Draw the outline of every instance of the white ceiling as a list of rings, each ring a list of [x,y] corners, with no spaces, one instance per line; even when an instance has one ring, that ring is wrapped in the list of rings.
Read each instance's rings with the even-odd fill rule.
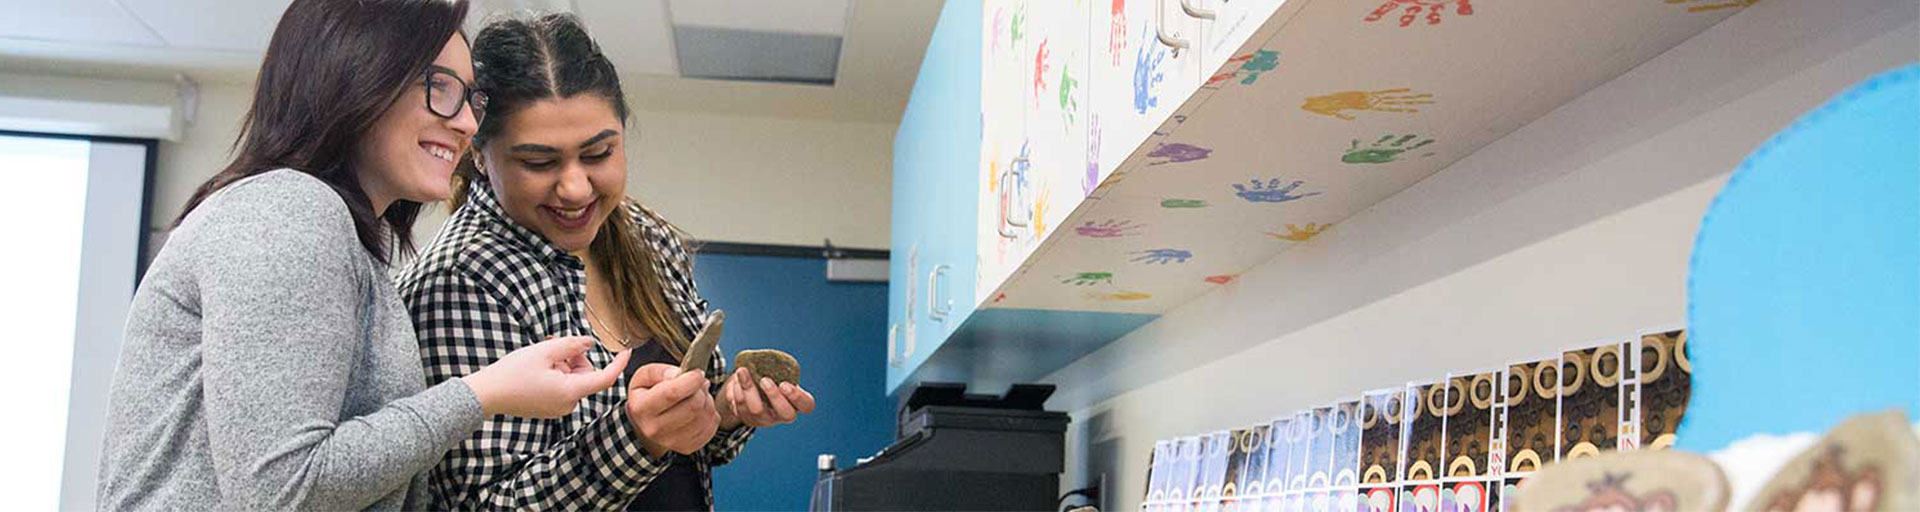
[[[526,10],[568,10],[579,14],[622,72],[629,99],[637,109],[831,120],[898,122],[943,0],[475,0],[470,25],[475,27],[491,13]],[[0,0],[0,70],[38,72],[114,78],[169,79],[182,72],[202,82],[250,83],[276,21],[290,0]],[[834,86],[695,80],[678,77],[671,29],[673,24],[746,30],[842,36],[839,76]]]

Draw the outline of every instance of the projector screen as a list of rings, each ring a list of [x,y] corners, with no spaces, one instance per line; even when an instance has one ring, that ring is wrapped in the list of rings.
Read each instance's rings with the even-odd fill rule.
[[[127,312],[138,277],[144,247],[148,188],[156,143],[152,141],[51,136],[0,132],[0,167],[11,181],[0,189],[0,219],[5,219],[11,248],[0,253],[0,320],[10,332],[12,350],[0,359],[0,389],[9,389],[8,417],[0,423],[0,453],[8,454],[9,463],[0,470],[0,494],[24,510],[92,510],[107,407],[107,392],[118,357]]]

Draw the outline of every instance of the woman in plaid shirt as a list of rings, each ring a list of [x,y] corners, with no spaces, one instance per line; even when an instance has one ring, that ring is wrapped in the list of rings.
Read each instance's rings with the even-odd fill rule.
[[[622,350],[633,351],[623,383],[588,397],[569,416],[551,420],[496,415],[431,472],[429,480],[439,506],[456,509],[645,510],[712,509],[711,467],[729,462],[757,428],[789,422],[814,408],[813,396],[798,387],[755,378],[743,370],[720,386],[698,371],[679,375],[676,367],[708,309],[695,290],[684,242],[672,224],[625,196],[624,125],[628,113],[615,70],[573,15],[556,14],[530,19],[502,19],[482,29],[473,44],[477,90],[488,98],[476,139],[474,165],[462,168],[454,196],[456,209],[430,247],[400,278],[402,295],[413,317],[430,383],[474,372],[514,349],[554,336],[591,334],[601,341],[586,357],[601,366]],[[708,372],[723,373],[726,364],[716,348]]]

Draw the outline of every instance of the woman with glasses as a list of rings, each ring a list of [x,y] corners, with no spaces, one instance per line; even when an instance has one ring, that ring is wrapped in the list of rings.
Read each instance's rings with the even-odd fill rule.
[[[463,0],[294,0],[284,13],[269,44],[233,161],[195,192],[135,294],[113,387],[98,499],[105,510],[419,509],[429,504],[422,474],[491,415],[556,418],[619,378],[620,358],[597,372],[584,356],[594,341],[581,336],[529,344],[465,376],[426,386],[414,329],[388,276],[390,259],[411,249],[407,236],[421,203],[447,199],[450,175],[477,127],[481,101],[469,101],[470,57],[460,26],[469,7]]]
[[[456,209],[434,241],[399,279],[402,296],[415,320],[429,381],[464,378],[514,349],[550,335],[593,334],[599,341],[588,360],[612,365],[616,354],[630,354],[634,372],[625,384],[588,396],[572,414],[556,420],[493,417],[430,472],[438,508],[541,510],[711,510],[711,467],[731,461],[756,429],[789,422],[815,408],[807,390],[738,371],[720,386],[700,372],[676,372],[708,308],[695,288],[685,243],[673,226],[626,195],[627,108],[616,70],[573,15],[558,14],[490,23],[474,39],[476,86],[491,99],[475,137],[475,167],[462,167],[454,193]],[[716,348],[705,370],[718,376],[726,365]]]

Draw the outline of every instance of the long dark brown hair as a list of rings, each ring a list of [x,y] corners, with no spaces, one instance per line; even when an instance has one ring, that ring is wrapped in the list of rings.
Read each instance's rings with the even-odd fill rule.
[[[177,226],[212,193],[239,180],[284,167],[311,175],[330,185],[347,204],[360,242],[379,262],[389,262],[391,254],[412,252],[411,229],[421,205],[398,199],[377,217],[352,163],[364,136],[385,111],[404,93],[424,90],[415,86],[450,38],[458,33],[468,11],[468,0],[294,0],[280,19],[266,51],[249,108],[241,124],[233,161],[196,190],[173,225]]]
[[[488,95],[486,113],[474,138],[476,152],[501,130],[515,114],[533,102],[589,94],[604,98],[624,126],[629,113],[615,68],[591,38],[577,16],[562,13],[526,18],[504,18],[491,22],[476,35],[473,44],[476,89]],[[675,359],[683,358],[692,337],[676,319],[665,292],[665,284],[659,270],[670,265],[645,240],[641,226],[627,210],[633,208],[672,237],[686,240],[685,234],[650,209],[628,197],[600,228],[588,249],[597,269],[608,279],[610,295],[628,326],[636,322],[648,330]],[[459,209],[471,186],[486,186],[486,176],[465,161],[456,172],[452,208]]]

